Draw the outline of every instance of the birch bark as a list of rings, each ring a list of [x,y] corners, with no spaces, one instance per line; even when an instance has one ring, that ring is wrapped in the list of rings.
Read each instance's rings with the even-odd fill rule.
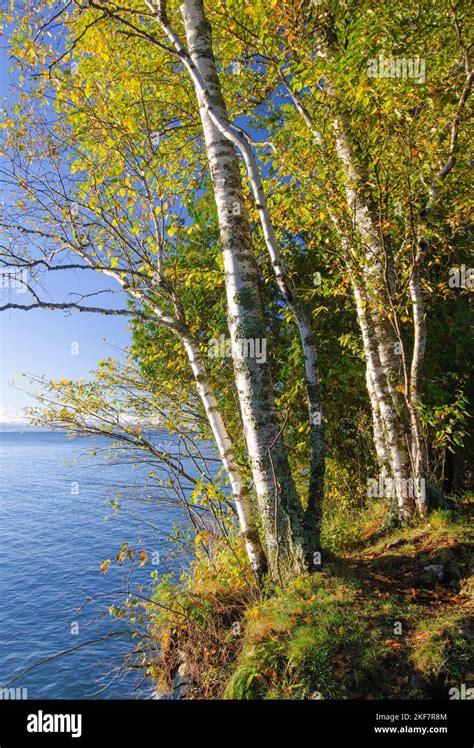
[[[103,273],[113,278],[128,294],[146,307],[150,307],[159,324],[171,330],[181,341],[186,352],[211,430],[213,434],[222,464],[228,475],[231,486],[240,529],[245,545],[251,567],[257,578],[261,579],[267,570],[267,562],[260,538],[250,495],[236,460],[232,442],[226,428],[215,397],[212,391],[208,374],[201,352],[191,336],[182,311],[180,315],[180,305],[175,303],[177,317],[165,314],[158,304],[149,298],[145,292],[128,284],[117,270],[99,270]],[[83,248],[76,246],[71,248],[93,267],[96,263],[93,256]]]
[[[258,580],[262,578],[267,569],[266,559],[260,539],[258,529],[249,491],[242,477],[236,459],[232,443],[226,428],[215,397],[210,386],[205,364],[201,353],[195,343],[188,336],[183,336],[182,340],[193,372],[199,394],[207,416],[217,447],[221,461],[230,481],[241,533],[252,569]]]
[[[344,226],[330,207],[329,213],[348,260],[348,269],[353,289],[359,325],[361,329],[366,365],[366,382],[371,406],[375,447],[381,476],[395,478],[395,486],[399,485],[398,496],[395,488],[400,514],[405,518],[411,513],[412,503],[400,489],[405,485],[409,472],[409,453],[404,436],[397,427],[396,413],[400,411],[401,398],[394,386],[398,376],[396,359],[391,355],[395,349],[395,340],[370,296],[365,280],[357,280],[357,254],[347,238]],[[335,118],[332,123],[337,154],[345,169],[346,181],[346,199],[356,237],[356,244],[370,249],[365,255],[365,274],[369,277],[380,274],[380,266],[376,258],[381,255],[370,219],[369,208],[360,201],[356,190],[362,179],[354,166],[349,145],[341,123]],[[297,110],[304,120],[313,137],[317,136],[313,121],[286,79],[280,75]],[[336,94],[327,81],[325,85],[334,99]]]
[[[306,568],[302,509],[292,478],[274,399],[273,389],[267,364],[243,353],[243,341],[264,339],[265,332],[258,290],[258,274],[244,202],[239,163],[233,144],[217,125],[208,103],[221,121],[227,121],[227,115],[221,91],[213,53],[210,27],[205,16],[202,0],[186,0],[180,8],[184,23],[189,57],[162,12],[159,20],[174,45],[188,65],[194,81],[198,81],[197,93],[204,138],[216,203],[224,263],[229,327],[236,381],[245,435],[266,546],[267,558],[272,578],[276,581],[285,581]]]
[[[258,165],[250,143],[243,133],[229,122],[217,74],[214,69],[210,82],[208,67],[200,65],[191,51],[188,37],[188,52],[169,23],[164,2],[159,3],[157,10],[149,0],[148,6],[154,10],[168,38],[180,56],[191,77],[201,109],[201,118],[204,126],[203,112],[208,122],[208,128],[212,127],[241,153],[245,164],[252,192],[258,212],[265,242],[271,261],[277,284],[297,324],[303,352],[310,432],[310,443],[311,465],[307,509],[305,513],[305,530],[309,547],[307,556],[312,557],[314,550],[318,548],[322,511],[325,466],[324,447],[324,430],[318,366],[318,355],[311,316],[308,309],[298,300],[296,290],[286,270],[275,233]],[[202,3],[198,9],[186,0],[180,8],[184,20],[199,16],[208,26]],[[211,41],[209,51],[213,54]]]
[[[397,355],[398,348],[404,345],[395,332],[392,320],[387,316],[390,305],[385,297],[390,293],[391,267],[385,272],[384,267],[391,262],[379,233],[376,221],[373,216],[373,208],[365,198],[363,192],[365,176],[357,165],[348,133],[348,125],[343,116],[335,114],[332,121],[336,151],[345,171],[345,188],[346,198],[358,242],[365,253],[365,296],[364,321],[360,316],[362,307],[355,299],[360,322],[371,328],[372,343],[376,344],[384,384],[380,402],[383,407],[380,412],[385,424],[391,459],[391,468],[400,515],[405,519],[413,513],[414,495],[406,488],[413,485],[411,429],[409,423],[407,382],[401,379],[401,352]],[[328,92],[336,100],[335,90],[328,84]],[[374,357],[374,352],[366,349],[367,360]],[[374,427],[377,419],[374,414]],[[379,383],[376,377],[374,385]]]

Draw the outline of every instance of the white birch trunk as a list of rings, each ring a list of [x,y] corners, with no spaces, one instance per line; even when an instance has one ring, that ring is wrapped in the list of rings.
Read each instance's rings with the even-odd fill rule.
[[[322,409],[319,378],[317,348],[310,314],[299,301],[291,279],[286,271],[274,230],[258,165],[250,143],[242,132],[229,123],[217,76],[216,83],[219,90],[219,101],[212,95],[209,85],[209,70],[199,65],[192,55],[188,55],[178,36],[171,27],[162,2],[157,14],[160,22],[171,43],[178,52],[191,77],[201,109],[201,118],[204,124],[203,114],[212,126],[240,152],[244,160],[253,196],[258,210],[264,238],[278,286],[297,324],[305,362],[305,375],[310,431],[311,468],[305,524],[309,539],[312,533],[314,540],[314,549],[307,549],[310,557],[319,544],[319,533],[322,515],[324,472],[324,427],[322,421]],[[186,0],[180,9],[184,19],[201,16],[207,25],[203,8],[197,10]],[[153,9],[153,4],[148,2],[149,7]]]
[[[375,339],[374,330],[369,317],[367,301],[359,284],[352,276],[352,284],[356,303],[359,325],[360,325],[370,380],[376,400],[374,419],[374,429],[383,430],[385,442],[387,449],[381,450],[385,464],[389,466],[390,472],[395,482],[394,490],[401,518],[407,519],[410,515],[412,508],[412,502],[404,489],[407,484],[409,463],[406,450],[403,443],[403,435],[400,430],[396,412],[392,403],[386,382],[384,370],[380,363],[379,353],[380,349]]]
[[[116,280],[127,293],[145,306],[150,307],[155,315],[158,323],[170,330],[180,339],[185,349],[202,403],[224,468],[229,478],[241,533],[243,537],[250,564],[257,578],[261,578],[267,569],[266,557],[260,539],[256,519],[249,492],[241,475],[235,456],[232,443],[227,431],[215,397],[212,391],[206,367],[198,347],[192,339],[186,326],[182,321],[167,314],[141,290],[128,285],[117,270],[100,271]],[[87,251],[75,249],[93,268],[95,264],[94,258]]]
[[[381,316],[374,306],[371,314],[369,307],[369,296],[366,288],[362,292],[362,284],[354,282],[357,269],[357,259],[345,235],[344,229],[333,210],[329,208],[331,219],[337,231],[346,254],[355,297],[358,319],[362,334],[366,364],[366,380],[373,420],[374,442],[381,476],[395,478],[395,493],[401,517],[410,516],[412,501],[400,490],[409,476],[409,450],[396,422],[396,414],[403,402],[394,385],[396,379],[388,364],[394,363],[389,354],[394,351],[394,339],[390,337],[387,345],[387,327],[381,324]],[[337,154],[344,167],[346,178],[346,199],[353,221],[359,243],[370,248],[368,259],[368,274],[373,274],[378,264],[377,259],[380,255],[376,232],[372,224],[368,207],[358,199],[357,188],[362,182],[353,161],[350,146],[340,121],[334,117],[332,124]],[[311,117],[285,78],[280,76],[299,112],[313,136],[317,136]],[[326,82],[327,89],[335,99],[335,90]],[[379,322],[378,326],[374,324],[374,318]]]
[[[401,358],[397,347],[402,345],[393,328],[385,307],[391,308],[387,301],[382,309],[381,300],[390,292],[387,286],[389,279],[384,276],[382,259],[386,256],[377,227],[371,216],[371,209],[361,194],[364,180],[355,164],[350,143],[346,133],[346,124],[336,117],[332,121],[337,153],[345,171],[345,186],[346,198],[357,237],[365,253],[365,265],[366,289],[364,301],[364,323],[371,337],[372,349],[376,344],[380,371],[377,366],[371,372],[373,384],[379,391],[380,412],[384,422],[391,458],[391,470],[395,483],[395,488],[401,518],[407,519],[413,512],[414,501],[407,488],[414,479],[411,460],[411,441],[412,431],[408,423],[407,400],[409,394],[406,390],[407,384],[400,378]],[[360,305],[356,300],[360,322]],[[372,359],[376,351],[372,351]],[[328,87],[333,95],[334,91]]]
[[[196,381],[197,389],[205,410],[217,447],[224,468],[229,478],[242,536],[244,541],[251,566],[258,579],[266,570],[266,560],[260,540],[250,496],[237,464],[232,443],[225,426],[215,397],[210,386],[205,365],[200,352],[196,345],[187,337],[183,337],[183,343]]]
[[[377,456],[377,460],[380,472],[384,477],[387,473],[387,469],[389,465],[389,459],[380,408],[374,382],[372,378],[370,363],[367,360],[369,352],[365,351],[366,357],[366,384],[371,406],[373,422],[373,432],[374,444]]]
[[[411,408],[410,412],[412,428],[412,459],[414,472],[419,482],[424,478],[425,466],[423,451],[423,442],[422,429],[419,412],[421,401],[422,373],[426,344],[426,323],[420,279],[420,272],[423,250],[423,240],[419,240],[417,252],[415,258],[409,285],[412,306],[414,333],[414,337],[410,375],[410,396]],[[426,492],[422,492],[417,498],[417,507],[421,516],[425,516],[428,509]]]
[[[229,329],[231,338],[235,375],[247,446],[267,549],[267,557],[273,580],[285,580],[305,569],[303,514],[290,471],[274,399],[274,394],[267,364],[242,353],[243,340],[262,339],[265,334],[258,290],[258,274],[244,202],[238,159],[232,143],[220,130],[209,110],[208,99],[220,119],[226,122],[227,118],[213,55],[210,28],[204,13],[202,0],[187,0],[180,8],[183,17],[193,79],[203,82],[206,94],[202,96],[197,86],[197,94],[206,148],[218,215],[225,274]],[[182,46],[166,22],[167,33],[172,35],[174,46]]]

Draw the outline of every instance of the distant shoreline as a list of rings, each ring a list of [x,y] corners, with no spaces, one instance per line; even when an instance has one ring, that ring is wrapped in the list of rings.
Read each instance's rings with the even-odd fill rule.
[[[26,433],[24,432],[33,433],[67,433],[67,429],[54,429],[54,430],[33,426],[29,424],[20,424],[22,425],[14,424],[0,424],[0,433]]]

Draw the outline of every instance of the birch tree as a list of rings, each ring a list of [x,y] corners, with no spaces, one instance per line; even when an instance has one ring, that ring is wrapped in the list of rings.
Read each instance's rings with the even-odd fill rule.
[[[1,252],[2,273],[27,278],[21,287],[26,293],[1,305],[1,310],[16,309],[28,311],[39,308],[61,311],[91,312],[140,319],[168,330],[176,337],[189,363],[209,426],[230,482],[242,533],[252,567],[259,577],[265,572],[266,564],[248,488],[236,461],[232,444],[213,393],[203,354],[191,331],[177,289],[166,275],[165,266],[167,257],[174,253],[170,233],[164,237],[163,200],[152,198],[151,185],[156,185],[156,175],[152,169],[139,168],[139,159],[147,156],[143,151],[130,149],[124,143],[125,135],[121,122],[110,117],[107,127],[112,142],[120,130],[121,142],[107,151],[107,166],[102,159],[102,154],[89,153],[89,179],[83,180],[77,178],[85,162],[79,126],[73,136],[65,119],[48,126],[35,102],[34,109],[22,110],[31,127],[27,139],[29,151],[26,155],[14,132],[6,128],[5,146],[10,159],[2,168],[2,181],[18,194],[17,208],[13,202],[2,218],[1,226],[8,239]],[[75,273],[93,271],[109,278],[130,302],[128,309],[89,303],[77,293],[75,299],[50,301],[42,290],[45,276],[62,271]],[[62,95],[70,85],[67,79],[57,79],[55,85]],[[64,154],[67,149],[68,160],[75,159],[68,175],[64,168]],[[82,91],[75,103],[75,113],[80,114]],[[114,294],[114,288],[106,285],[100,295]],[[52,93],[46,85],[40,92],[45,98]]]
[[[358,362],[363,357],[375,455],[383,492],[403,520],[427,513],[427,498],[422,486],[430,477],[424,368],[432,312],[441,294],[434,294],[433,267],[446,265],[466,234],[468,168],[466,122],[472,75],[466,3],[409,2],[395,9],[389,4],[254,0],[159,2],[152,0],[91,0],[66,3],[44,0],[5,11],[17,64],[15,97],[2,122],[4,162],[2,177],[8,195],[0,223],[5,234],[1,257],[5,272],[27,273],[24,298],[8,299],[2,308],[91,311],[128,317],[134,322],[136,355],[148,349],[193,382],[227,476],[252,567],[260,577],[268,564],[272,580],[280,583],[309,568],[320,548],[327,425],[323,425],[319,364],[320,346],[331,355],[320,375],[332,416],[329,432],[343,442],[347,389],[350,373],[334,361],[337,344],[351,346],[356,382],[362,374]],[[48,299],[47,276],[67,272],[94,273],[105,280],[103,290],[92,299],[71,288],[72,296]],[[232,366],[209,356],[209,340],[229,334]],[[268,341],[268,359],[255,357],[255,344]]]
[[[102,88],[98,107],[96,85],[88,78],[84,87],[53,77],[61,114],[65,111],[61,96],[68,95],[74,141],[63,125],[58,139],[57,125],[39,137],[46,140],[54,178],[44,168],[40,177],[28,166],[13,165],[7,177],[16,179],[32,203],[36,203],[44,221],[54,224],[55,231],[34,229],[19,222],[3,223],[13,232],[59,243],[52,255],[66,249],[81,256],[87,266],[114,279],[139,307],[138,316],[151,316],[178,336],[189,360],[212,431],[238,501],[236,505],[251,561],[257,572],[263,565],[248,497],[238,473],[231,444],[211,390],[201,354],[189,331],[183,306],[173,284],[165,279],[163,241],[156,219],[156,172],[150,171],[142,140],[138,149],[129,136],[127,118],[110,128],[111,113]],[[168,22],[164,7],[150,12],[171,40],[178,60],[185,60],[194,84],[205,79],[205,97],[196,89],[220,228],[229,327],[240,408],[267,559],[273,579],[282,582],[311,565],[318,538],[321,513],[323,461],[316,352],[309,318],[298,305],[279,258],[278,246],[265,204],[262,209],[267,242],[280,286],[297,319],[305,352],[313,448],[313,479],[305,513],[292,477],[283,437],[284,425],[278,417],[268,365],[242,352],[246,340],[264,340],[265,330],[258,287],[258,271],[244,197],[236,144],[219,124],[227,120],[202,3],[191,4],[182,8],[189,51],[185,51]],[[150,31],[137,27],[127,19],[139,13],[131,8],[118,9],[127,16],[123,19],[112,4],[91,2],[86,12],[78,3],[78,14],[68,20],[82,29],[73,40],[71,50],[97,23],[106,22],[128,42],[135,37],[169,55],[170,50]],[[55,158],[60,138],[66,138],[70,149],[79,140],[83,149],[70,169],[87,173],[78,190],[67,191],[62,166]],[[30,283],[26,289],[34,298],[33,304],[6,304],[4,308],[30,308],[73,309],[98,311],[97,307],[64,302],[45,304]],[[39,263],[49,271],[69,268],[67,263],[53,266],[43,258],[14,256],[13,264],[30,269]],[[103,131],[109,148],[112,129],[121,136],[113,158],[97,139],[97,131]],[[247,163],[259,197],[265,202],[253,155],[247,151]],[[84,116],[93,97],[97,129],[92,138]],[[151,140],[150,113],[142,97],[145,141]],[[43,60],[50,62],[50,70],[56,69],[59,59],[52,60],[49,48],[42,48]],[[136,222],[139,197],[145,199],[146,207],[141,206],[141,221]],[[166,310],[156,302],[155,294],[165,299]],[[117,197],[128,197],[125,211]],[[91,201],[85,195],[91,186],[95,194]],[[6,252],[5,267],[10,267],[11,253]],[[100,255],[104,250],[111,263],[104,263]],[[164,117],[160,122],[170,128],[174,125]],[[176,71],[175,59],[170,60],[170,70]],[[82,214],[77,221],[77,205]],[[217,110],[217,121],[210,110]],[[114,250],[107,244],[113,239]]]
[[[447,4],[436,13],[431,2],[406,6],[395,13],[384,4],[377,9],[365,2],[356,10],[347,3],[297,3],[271,7],[264,44],[253,44],[252,34],[239,31],[266,75],[267,89],[284,91],[293,108],[282,106],[287,123],[284,136],[275,129],[273,134],[281,149],[276,155],[289,168],[288,137],[295,153],[291,160],[304,181],[307,194],[314,196],[334,230],[334,240],[340,246],[343,272],[347,272],[352,286],[366,361],[366,380],[373,416],[375,445],[381,474],[391,478],[391,491],[403,519],[417,511],[423,516],[427,509],[426,493],[421,489],[429,470],[421,423],[423,361],[426,337],[426,314],[422,288],[422,271],[429,241],[425,232],[427,216],[437,212],[441,221],[448,210],[457,210],[459,190],[466,172],[466,106],[472,84],[470,49],[466,36],[466,3]],[[455,165],[464,170],[460,183],[445,186]],[[308,164],[314,165],[313,189],[308,176]],[[440,188],[445,193],[444,204],[440,201]],[[452,86],[446,92],[441,80]],[[300,138],[306,128],[306,145]],[[407,494],[407,484],[417,487]],[[399,37],[396,50],[392,39]],[[406,327],[412,317],[412,330]],[[303,163],[300,152],[307,154]]]

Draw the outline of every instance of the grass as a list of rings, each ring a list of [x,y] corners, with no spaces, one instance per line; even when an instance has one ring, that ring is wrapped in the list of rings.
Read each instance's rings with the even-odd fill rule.
[[[469,664],[472,668],[472,653],[466,646],[466,642],[472,642],[474,635],[474,625],[466,619],[465,611],[446,609],[440,611],[435,617],[431,616],[420,620],[412,637],[412,650],[410,658],[415,668],[427,677],[434,678],[446,677],[453,681],[453,685],[465,682],[469,673]]]
[[[159,642],[159,655],[147,662],[148,673],[154,679],[161,694],[171,694],[178,686],[181,696],[211,699],[219,696],[222,691],[222,682],[230,678],[233,666],[240,649],[241,625],[245,612],[255,601],[259,594],[251,575],[244,550],[239,542],[224,545],[216,539],[210,543],[209,553],[196,549],[196,559],[189,571],[183,574],[178,585],[173,579],[163,578],[155,589],[152,605],[148,605],[151,639]]]
[[[250,575],[242,574],[246,554],[218,546],[212,560],[202,556],[178,586],[163,582],[156,591],[155,602],[165,606],[154,617],[153,629],[161,644],[161,654],[149,669],[161,689],[177,687],[185,698],[277,699],[418,698],[446,697],[449,689],[471,681],[473,666],[469,651],[474,633],[468,619],[471,611],[470,524],[466,516],[438,509],[421,525],[398,528],[380,537],[381,516],[370,532],[366,517],[362,518],[357,530],[335,554],[336,543],[323,557],[322,571],[297,578],[288,588],[261,595],[252,584]],[[442,578],[427,567],[442,568]]]
[[[371,689],[386,654],[381,643],[378,629],[374,628],[372,619],[381,613],[375,605],[361,617],[359,607],[359,590],[356,584],[334,578],[330,572],[322,572],[316,576],[299,578],[290,588],[271,600],[253,607],[247,614],[248,623],[245,630],[245,639],[237,667],[224,694],[229,698],[342,698],[353,689]],[[353,668],[357,662],[357,673]]]

